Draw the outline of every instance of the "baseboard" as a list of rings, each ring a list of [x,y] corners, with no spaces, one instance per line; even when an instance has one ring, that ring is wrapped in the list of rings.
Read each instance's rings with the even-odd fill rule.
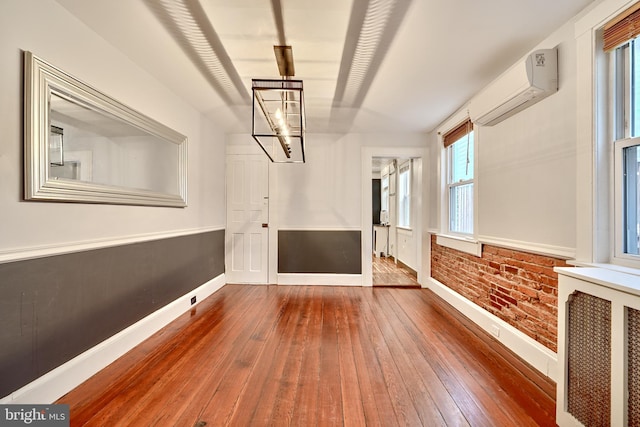
[[[117,359],[193,307],[190,301],[194,295],[199,303],[225,285],[225,275],[222,274],[202,285],[156,311],[120,332],[42,376],[18,390],[0,400],[0,404],[47,404],[55,401],[110,364]]]
[[[528,336],[509,324],[470,301],[433,278],[428,278],[427,287],[487,332],[533,367],[549,378],[557,383],[558,365],[557,354]],[[495,336],[493,332],[494,327],[499,328],[499,336]]]
[[[398,266],[404,269],[411,275],[415,278],[417,279],[417,271],[412,268],[406,264],[399,260],[397,262]]]
[[[281,273],[277,275],[278,285],[313,285],[336,286],[362,286],[362,274],[317,274],[295,273]]]

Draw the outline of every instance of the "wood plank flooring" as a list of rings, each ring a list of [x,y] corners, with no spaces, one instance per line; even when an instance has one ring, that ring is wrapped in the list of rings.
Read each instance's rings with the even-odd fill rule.
[[[219,291],[58,401],[70,405],[72,426],[261,426],[268,425],[317,426],[520,426],[555,425],[555,386],[494,341],[427,289],[226,285]]]
[[[379,257],[373,256],[372,269],[372,282],[373,286],[398,287],[421,287],[416,278],[409,269],[403,267],[401,263],[397,263],[390,257]]]

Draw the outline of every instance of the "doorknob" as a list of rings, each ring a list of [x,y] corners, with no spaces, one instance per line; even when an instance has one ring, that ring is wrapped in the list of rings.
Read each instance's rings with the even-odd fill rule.
[[[262,228],[268,228],[268,223],[262,223]]]

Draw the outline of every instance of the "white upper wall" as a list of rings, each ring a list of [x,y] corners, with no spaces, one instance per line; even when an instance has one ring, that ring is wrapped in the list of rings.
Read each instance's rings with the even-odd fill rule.
[[[576,45],[574,34],[574,20],[571,20],[539,44],[535,49],[558,47],[559,91],[554,94],[494,126],[476,126],[476,158],[477,236],[480,241],[546,253],[571,257],[575,254],[576,240],[575,220],[576,214]],[[435,132],[429,135],[430,163],[427,173],[429,190],[428,225],[431,231],[439,230],[441,186],[440,173],[442,148]]]
[[[52,0],[3,0],[0,4],[0,55],[2,74],[0,81],[0,128],[2,132],[0,147],[0,255],[25,250],[83,242],[107,241],[148,234],[168,233],[225,227],[224,173],[224,136],[200,114]],[[188,208],[168,208],[23,201],[23,129],[22,50],[27,50],[123,103],[187,136],[189,141]]]
[[[320,229],[327,228],[360,228],[361,216],[361,186],[360,145],[357,140],[348,136],[315,134],[307,135],[306,154],[306,164],[277,164],[277,193],[276,198],[278,217],[278,225],[279,229],[316,228]]]
[[[477,127],[477,157],[478,237],[484,241],[496,240],[545,247],[552,251],[563,252],[568,255],[575,252],[576,184],[576,47],[573,22],[569,22],[540,44],[538,48],[558,47],[559,79],[559,91],[497,125]]]
[[[270,202],[276,204],[276,218],[270,218],[270,222],[275,223],[279,229],[362,229],[362,171],[361,160],[363,147],[385,147],[385,156],[393,157],[394,147],[423,147],[425,143],[425,136],[419,133],[369,134],[307,134],[305,140],[306,164],[270,164],[270,168],[275,168],[275,183],[271,183]],[[250,136],[237,134],[228,136],[227,140],[229,145],[245,145],[252,147],[257,145]],[[262,152],[257,147],[254,152]]]
[[[389,147],[392,152],[394,147],[424,147],[424,135],[414,133],[398,134],[349,134],[345,135],[329,134],[313,134],[307,136],[307,163],[300,165],[278,165],[278,191],[277,200],[278,206],[279,228],[320,228],[347,228],[362,229],[362,173],[361,159],[363,147]]]

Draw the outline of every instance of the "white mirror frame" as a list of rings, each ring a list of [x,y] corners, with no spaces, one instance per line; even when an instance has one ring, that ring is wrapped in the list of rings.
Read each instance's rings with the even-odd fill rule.
[[[141,205],[179,207],[187,207],[187,138],[158,122],[132,109],[35,56],[30,52],[24,52],[24,85],[25,107],[24,115],[25,167],[25,200],[32,200]],[[178,194],[173,194],[73,180],[64,180],[50,179],[49,171],[50,99],[51,93],[59,94],[89,109],[132,125],[156,137],[178,145],[178,177]]]

